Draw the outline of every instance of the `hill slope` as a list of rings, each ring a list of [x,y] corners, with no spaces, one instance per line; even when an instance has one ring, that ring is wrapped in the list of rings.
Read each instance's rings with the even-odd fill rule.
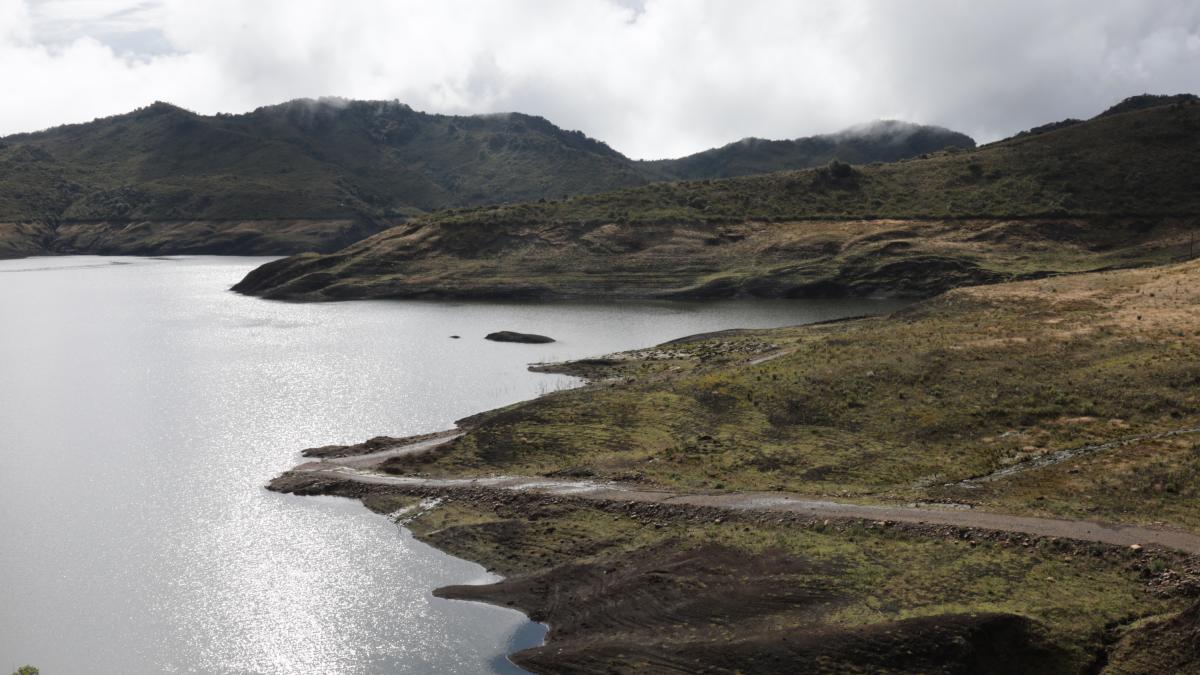
[[[245,293],[296,299],[435,296],[656,297],[788,296],[877,293],[927,295],[952,286],[1099,268],[1161,262],[1194,254],[1191,231],[1200,206],[1200,104],[1175,104],[1105,116],[1049,132],[1011,139],[971,151],[957,151],[889,164],[855,167],[835,162],[818,169],[721,180],[665,183],[551,202],[443,212],[406,223],[327,256],[296,256],[256,270],[235,288]]]

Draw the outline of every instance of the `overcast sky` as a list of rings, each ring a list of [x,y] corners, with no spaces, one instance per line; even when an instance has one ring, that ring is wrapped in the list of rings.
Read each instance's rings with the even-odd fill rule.
[[[165,100],[202,113],[239,112],[293,98],[331,95],[364,99],[398,99],[422,111],[462,114],[513,111],[541,115],[566,128],[579,129],[636,158],[679,156],[746,137],[789,138],[825,132],[873,119],[893,118],[948,126],[986,142],[1050,120],[1091,116],[1125,96],[1140,93],[1200,92],[1200,0],[1181,0],[521,0],[0,0],[0,135],[90,119]]]

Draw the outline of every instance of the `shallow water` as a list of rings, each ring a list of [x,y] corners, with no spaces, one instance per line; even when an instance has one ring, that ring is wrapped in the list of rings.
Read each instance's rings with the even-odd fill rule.
[[[0,668],[32,662],[46,673],[339,673],[512,672],[503,654],[540,642],[544,630],[513,610],[432,598],[435,586],[495,580],[479,566],[438,552],[350,500],[276,495],[261,488],[270,477],[298,462],[299,448],[359,441],[376,434],[406,435],[448,428],[458,418],[573,384],[572,378],[526,372],[526,363],[596,355],[722,328],[783,325],[886,310],[893,304],[868,301],[808,302],[527,304],[375,301],[331,304],[289,304],[242,297],[225,290],[265,258],[104,258],[89,257],[0,260]],[[484,342],[484,333],[504,329],[549,334],[560,341],[546,346]]]

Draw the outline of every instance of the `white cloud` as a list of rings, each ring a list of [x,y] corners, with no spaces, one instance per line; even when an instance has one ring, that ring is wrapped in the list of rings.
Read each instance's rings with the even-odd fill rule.
[[[948,126],[987,140],[1064,116],[1089,116],[1128,94],[1200,90],[1200,4],[1190,0],[1096,1],[840,0],[828,3],[712,0],[220,0],[0,0],[0,134],[123,112],[159,99],[204,112],[235,112],[300,96],[338,95],[353,98],[397,98],[419,109],[450,114],[516,110],[545,116],[560,126],[578,128],[635,157],[676,156],[751,135],[778,138],[825,132],[874,118],[893,117]]]

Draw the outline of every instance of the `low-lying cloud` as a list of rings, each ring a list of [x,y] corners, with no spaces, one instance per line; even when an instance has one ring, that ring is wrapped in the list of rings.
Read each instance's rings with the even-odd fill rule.
[[[561,126],[581,130],[636,158],[679,156],[748,136],[787,138],[832,131],[870,119],[893,118],[946,126],[985,141],[1063,117],[1088,117],[1129,94],[1200,91],[1200,4],[1189,0],[1065,0],[1049,3],[1026,0],[873,0],[806,3],[765,0],[437,0],[255,0],[0,0],[0,135],[118,113],[162,99],[203,113],[238,112],[297,97],[335,96],[400,100],[420,110],[460,114],[511,111],[542,115]]]

